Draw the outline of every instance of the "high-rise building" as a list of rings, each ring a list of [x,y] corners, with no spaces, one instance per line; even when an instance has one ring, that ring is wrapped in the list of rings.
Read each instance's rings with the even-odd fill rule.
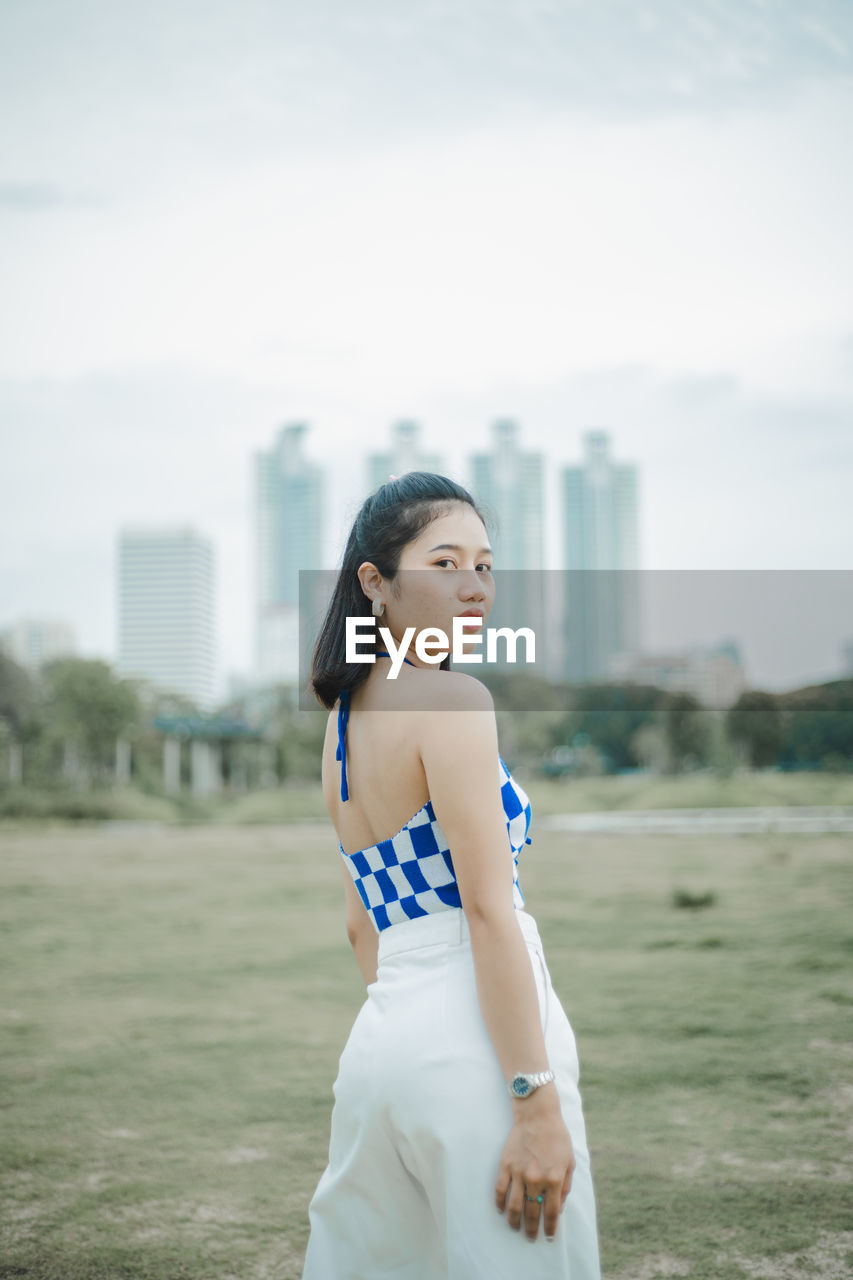
[[[853,678],[853,638],[842,641],[842,655],[841,678]]]
[[[551,675],[553,664],[552,642],[544,554],[544,460],[542,452],[522,450],[519,444],[517,423],[502,418],[491,425],[492,446],[488,452],[474,454],[470,459],[471,491],[487,518],[495,572],[496,594],[495,604],[487,623],[488,627],[531,627],[536,638],[534,671],[544,675]]]
[[[488,508],[496,523],[491,535],[496,567],[506,570],[541,570],[544,565],[544,459],[541,452],[524,451],[519,447],[517,423],[504,419],[492,423],[492,446],[489,452],[474,454],[471,459],[471,487],[476,500]]]
[[[562,489],[564,562],[561,635],[566,643],[561,666],[566,679],[576,682],[607,680],[613,672],[614,661],[621,664],[639,649],[639,570],[637,498],[637,475],[635,465],[614,462],[610,455],[608,433],[597,428],[583,433],[583,465],[562,468]]]
[[[161,690],[175,692],[192,699],[201,709],[211,709],[216,697],[215,619],[215,554],[212,540],[189,527],[129,527],[119,531],[119,671],[126,676],[142,677]]]
[[[445,474],[444,461],[440,455],[424,451],[421,445],[421,429],[419,423],[406,420],[395,423],[391,430],[392,442],[390,451],[371,453],[368,457],[368,492],[372,492],[388,480],[390,473],[399,476],[411,471],[420,470]]]
[[[305,457],[304,438],[308,424],[298,423],[280,427],[272,449],[255,453],[255,576],[256,610],[255,654],[256,678],[262,683],[297,683],[299,662],[299,570],[319,570],[322,566],[322,544],[324,483],[322,469]]]

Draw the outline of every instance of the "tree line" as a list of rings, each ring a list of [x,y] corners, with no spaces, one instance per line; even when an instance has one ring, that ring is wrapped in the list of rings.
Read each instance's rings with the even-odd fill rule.
[[[724,711],[710,709],[689,693],[675,693],[644,685],[613,683],[563,685],[520,673],[483,675],[494,696],[504,759],[547,774],[616,773],[637,770],[676,774],[704,768],[727,775],[737,767],[853,771],[853,679],[837,680],[781,694],[749,689]],[[154,723],[171,715],[204,723],[204,713],[188,699],[158,691],[142,681],[121,677],[103,660],[72,657],[45,663],[35,675],[0,651],[0,787],[70,785],[87,789],[114,785],[122,770],[122,743],[128,780],[145,791],[161,790],[163,733]],[[279,686],[250,694],[219,709],[219,713],[254,730],[245,739],[224,737],[221,746],[224,786],[244,790],[301,780],[318,780],[327,713],[323,708],[300,710],[295,689]]]

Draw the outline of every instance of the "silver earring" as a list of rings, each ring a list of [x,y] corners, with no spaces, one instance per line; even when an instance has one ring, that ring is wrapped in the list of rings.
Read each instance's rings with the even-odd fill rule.
[[[375,617],[382,617],[384,613],[385,607],[384,602],[374,599],[372,602],[372,612]]]

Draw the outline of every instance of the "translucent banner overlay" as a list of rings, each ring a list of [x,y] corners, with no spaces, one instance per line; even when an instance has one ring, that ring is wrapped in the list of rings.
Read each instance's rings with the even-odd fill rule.
[[[369,678],[377,668],[368,662],[346,663],[347,617],[352,636],[360,636],[351,654],[363,656],[382,648],[393,655],[379,670],[397,670],[394,710],[424,706],[423,680],[395,655],[408,625],[413,628],[405,655],[421,664],[417,643],[423,654],[440,652],[430,628],[438,628],[452,644],[454,616],[482,607],[485,617],[449,659],[449,670],[468,672],[490,688],[498,711],[544,711],[576,705],[580,696],[586,711],[613,711],[619,690],[630,691],[632,707],[660,707],[662,695],[686,694],[707,708],[730,708],[746,690],[780,694],[853,677],[853,570],[496,570],[480,577],[475,570],[431,569],[402,570],[383,590],[385,615],[374,618],[369,600],[353,591],[345,616],[341,598],[333,626],[324,627],[339,578],[338,570],[302,570],[299,574],[299,708],[310,711],[321,705],[311,686],[313,658],[322,631],[326,674],[351,685],[360,666]],[[456,709],[438,663],[428,669],[435,680],[429,703],[437,709]]]

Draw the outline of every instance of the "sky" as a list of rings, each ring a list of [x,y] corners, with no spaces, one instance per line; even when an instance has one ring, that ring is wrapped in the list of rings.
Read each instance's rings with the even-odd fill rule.
[[[450,473],[467,484],[469,454],[487,447],[493,419],[516,418],[525,448],[542,449],[549,463],[546,568],[561,568],[556,493],[560,466],[580,461],[584,430],[605,428],[615,457],[639,468],[641,568],[652,570],[850,570],[853,463],[853,172],[853,7],[845,0],[649,0],[454,0],[197,1],[3,0],[0,28],[0,628],[23,616],[63,618],[73,624],[81,653],[117,658],[117,532],[122,523],[192,524],[215,540],[220,677],[248,671],[252,650],[252,456],[284,422],[308,422],[307,453],[329,469],[326,567],[333,567],[364,490],[363,455],[386,446],[393,421],[414,418]],[[825,636],[818,668],[832,676],[839,644]],[[837,619],[839,638],[853,635],[850,612]]]

